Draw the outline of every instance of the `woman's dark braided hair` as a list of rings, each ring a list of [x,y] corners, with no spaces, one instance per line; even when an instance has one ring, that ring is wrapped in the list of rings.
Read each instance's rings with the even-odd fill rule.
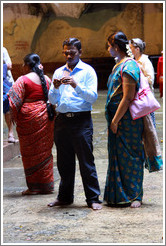
[[[40,69],[39,66],[41,64],[40,61],[40,57],[36,54],[33,53],[26,55],[23,60],[24,60],[24,64],[29,66],[29,68],[39,76],[41,81],[43,91],[45,98],[47,109],[49,120],[53,120],[54,118],[54,114],[52,106],[48,101],[48,91],[45,78],[44,75],[43,69]]]

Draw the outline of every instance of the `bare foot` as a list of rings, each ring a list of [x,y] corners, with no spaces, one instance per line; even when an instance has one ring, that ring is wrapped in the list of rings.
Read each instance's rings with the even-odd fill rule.
[[[38,192],[30,191],[29,189],[28,189],[24,191],[23,190],[22,195],[36,195],[40,193]]]
[[[59,201],[57,198],[55,201],[48,204],[49,207],[58,206],[69,205],[72,203],[69,203],[65,202],[67,203]]]
[[[102,209],[102,205],[98,203],[92,203],[91,206],[92,209],[95,210],[101,210]]]
[[[141,202],[136,200],[137,201],[134,201],[132,202],[130,207],[133,208],[139,208],[141,206]]]

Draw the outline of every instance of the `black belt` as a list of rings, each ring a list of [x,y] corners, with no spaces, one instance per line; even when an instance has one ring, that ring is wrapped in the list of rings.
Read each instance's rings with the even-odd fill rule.
[[[83,111],[79,112],[69,112],[63,113],[57,112],[57,116],[63,116],[69,118],[71,118],[79,116],[89,116],[91,113],[91,111]]]

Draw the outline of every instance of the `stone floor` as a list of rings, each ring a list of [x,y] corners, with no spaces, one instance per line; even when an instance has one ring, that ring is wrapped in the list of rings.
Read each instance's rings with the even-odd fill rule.
[[[26,189],[24,173],[20,156],[17,156],[9,161],[3,162],[3,195],[2,242],[9,245],[18,244],[26,245],[27,244],[40,244],[44,245],[51,244],[100,244],[104,243],[111,244],[127,244],[131,243],[136,244],[142,243],[143,244],[162,244],[165,239],[165,233],[163,234],[164,217],[163,216],[163,171],[153,173],[149,173],[145,169],[144,180],[144,194],[143,205],[139,209],[123,208],[112,208],[108,207],[103,202],[103,209],[99,211],[94,211],[86,206],[84,193],[78,167],[77,168],[75,186],[75,203],[67,207],[47,207],[47,203],[53,201],[57,194],[59,181],[59,177],[56,165],[56,151],[53,147],[54,163],[55,193],[49,195],[25,196],[21,196],[21,191]],[[93,108],[94,136],[94,154],[101,190],[101,200],[103,196],[107,167],[108,163],[107,156],[107,134],[106,123],[104,115],[104,106],[106,98],[106,91],[99,91],[99,96]],[[154,92],[162,107],[156,112],[157,132],[163,153],[163,102],[159,95],[158,88]],[[4,123],[4,128],[3,137],[6,138],[7,134],[7,130]]]

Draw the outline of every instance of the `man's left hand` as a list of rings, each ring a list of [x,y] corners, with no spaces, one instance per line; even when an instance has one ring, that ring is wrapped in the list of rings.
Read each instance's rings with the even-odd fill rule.
[[[76,83],[73,78],[74,77],[64,77],[61,79],[61,83],[66,85],[70,85],[74,88],[78,85]]]

